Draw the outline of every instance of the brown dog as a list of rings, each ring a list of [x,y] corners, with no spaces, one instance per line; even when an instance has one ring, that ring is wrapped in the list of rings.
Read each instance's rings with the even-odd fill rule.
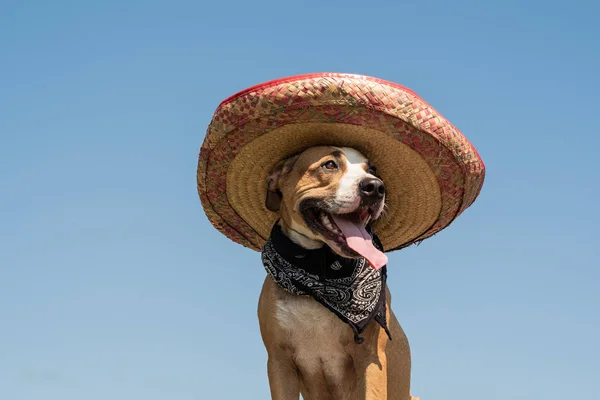
[[[390,308],[391,297],[387,286],[387,321],[392,341],[382,327],[373,321],[362,334],[364,341],[361,345],[355,342],[352,329],[332,312],[310,297],[291,294],[267,276],[260,296],[258,314],[262,338],[268,353],[268,375],[271,395],[274,400],[298,400],[300,392],[305,400],[410,400],[410,352],[407,338]],[[345,237],[346,229],[364,230],[363,226],[379,217],[383,211],[385,202],[385,186],[376,175],[375,167],[359,152],[353,149],[324,146],[311,148],[296,156],[280,162],[268,179],[267,208],[279,212],[281,230],[290,239],[307,250],[328,246],[336,253],[347,258],[365,257],[375,268],[385,264],[387,258],[367,241],[352,242]],[[346,228],[353,224],[362,226]]]

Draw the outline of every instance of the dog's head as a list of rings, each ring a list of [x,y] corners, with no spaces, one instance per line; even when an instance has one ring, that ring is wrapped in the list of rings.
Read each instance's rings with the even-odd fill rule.
[[[341,256],[350,258],[365,257],[376,269],[388,260],[386,256],[374,248],[370,237],[365,228],[368,223],[381,215],[385,204],[385,184],[377,175],[375,167],[365,156],[355,149],[344,147],[320,146],[309,148],[300,154],[281,161],[271,173],[267,181],[267,191],[266,206],[270,211],[279,211],[284,227],[313,241],[327,244],[330,248]]]

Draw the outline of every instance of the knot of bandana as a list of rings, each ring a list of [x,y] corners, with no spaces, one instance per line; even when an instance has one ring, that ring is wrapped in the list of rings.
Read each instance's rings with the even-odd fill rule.
[[[335,253],[327,246],[314,250],[305,249],[290,240],[282,231],[276,222],[262,252],[262,262],[270,278],[286,291],[296,295],[311,296],[353,329],[355,342],[361,344],[365,339],[359,336],[373,319],[383,328],[391,341],[391,337],[386,320],[386,266],[376,271],[364,258],[354,259],[344,258]],[[382,246],[375,234],[369,229],[374,245],[382,251]]]

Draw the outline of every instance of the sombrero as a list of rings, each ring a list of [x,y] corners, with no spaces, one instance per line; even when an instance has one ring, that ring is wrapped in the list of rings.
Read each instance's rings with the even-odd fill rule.
[[[214,227],[230,239],[249,248],[260,251],[268,238],[277,216],[265,207],[266,180],[270,171],[281,160],[316,145],[331,145],[352,147],[362,152],[377,165],[378,173],[385,183],[387,211],[373,226],[386,252],[396,250],[424,240],[445,228],[476,200],[483,184],[486,169],[476,150],[463,134],[414,92],[397,84],[366,76],[334,73],[319,73],[274,80],[251,87],[226,99],[218,106],[210,123],[200,151],[197,175],[198,192],[206,215]]]

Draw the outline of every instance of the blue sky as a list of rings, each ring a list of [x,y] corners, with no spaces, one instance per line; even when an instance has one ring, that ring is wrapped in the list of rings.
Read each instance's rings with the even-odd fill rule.
[[[412,391],[423,399],[597,399],[600,364],[600,258],[598,254],[600,187],[597,167],[600,143],[597,118],[600,101],[600,30],[596,22],[600,7],[590,1],[505,1],[492,4],[481,1],[344,2],[55,1],[51,2],[3,0],[0,9],[0,398],[8,400],[201,399],[267,399],[266,356],[258,331],[255,306],[265,274],[258,254],[232,243],[211,227],[201,208],[194,185],[197,154],[212,113],[222,99],[255,83],[294,74],[321,71],[362,73],[397,82],[416,91],[463,131],[479,150],[487,166],[487,178],[480,198],[451,227],[419,246],[390,254],[389,277],[395,311],[409,338],[413,354]]]

